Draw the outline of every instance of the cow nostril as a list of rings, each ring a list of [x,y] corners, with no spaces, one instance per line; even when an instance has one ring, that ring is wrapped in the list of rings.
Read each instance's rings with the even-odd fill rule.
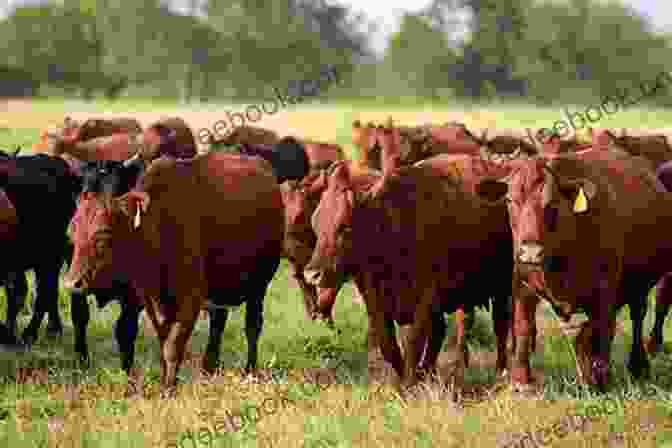
[[[80,279],[78,279],[73,285],[75,289],[79,289],[82,288],[83,284],[83,281]]]

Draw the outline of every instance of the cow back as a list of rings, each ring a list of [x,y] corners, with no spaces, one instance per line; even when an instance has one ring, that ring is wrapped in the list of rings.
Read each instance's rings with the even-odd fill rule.
[[[150,246],[159,243],[162,260],[170,260],[164,264],[163,279],[176,279],[187,274],[174,271],[185,267],[183,259],[202,260],[208,287],[218,289],[239,287],[242,281],[241,273],[252,272],[259,257],[278,257],[282,251],[284,231],[284,210],[280,190],[275,177],[264,165],[254,158],[222,153],[211,153],[186,161],[178,161],[166,158],[155,161],[140,180],[140,188],[149,193],[152,200],[149,213],[145,219],[147,242]],[[157,234],[160,241],[155,240]]]

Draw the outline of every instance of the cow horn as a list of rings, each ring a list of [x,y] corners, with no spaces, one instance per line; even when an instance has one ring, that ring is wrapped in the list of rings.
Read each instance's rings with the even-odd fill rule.
[[[509,159],[517,159],[520,155],[522,151],[522,149],[520,145],[509,155]]]
[[[21,150],[22,149],[20,145],[17,145],[17,146],[13,155],[14,157],[18,156],[18,155]]]
[[[485,128],[482,133],[480,138],[480,142],[478,142],[482,145],[486,145],[487,141],[488,128]]]
[[[532,136],[532,133],[531,128],[526,128],[526,131],[532,143],[537,151],[541,152],[542,150],[540,142],[535,138]],[[539,132],[539,130],[537,133],[538,136]]]

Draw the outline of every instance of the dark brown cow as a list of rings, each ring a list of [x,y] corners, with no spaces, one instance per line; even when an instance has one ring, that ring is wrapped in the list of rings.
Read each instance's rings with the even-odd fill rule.
[[[418,365],[434,366],[445,334],[442,313],[465,307],[469,310],[493,297],[498,345],[497,369],[502,372],[506,367],[505,347],[508,323],[506,313],[511,284],[512,257],[506,251],[511,249],[511,234],[506,225],[506,206],[483,206],[482,202],[460,188],[458,183],[437,175],[433,169],[424,167],[405,167],[385,175],[355,172],[346,163],[336,163],[328,179],[328,185],[312,218],[312,226],[318,236],[315,252],[305,272],[308,282],[325,287],[333,286],[348,272],[354,272],[367,307],[370,333],[376,339],[386,360],[391,363],[403,383],[408,386],[415,382]],[[401,325],[412,324],[403,360],[395,337],[394,321]],[[458,370],[458,379],[463,378],[464,358]],[[422,353],[427,342],[428,350]]]
[[[653,182],[646,161],[597,149],[583,153],[585,160],[579,154],[514,161],[509,163],[511,174],[504,185],[508,185],[509,210],[514,238],[516,269],[514,312],[514,333],[517,339],[512,369],[512,379],[515,383],[530,384],[529,356],[527,341],[530,336],[529,308],[537,303],[528,299],[531,294],[539,294],[551,302],[561,318],[568,320],[571,314],[584,310],[590,317],[576,339],[580,373],[586,381],[604,387],[608,382],[610,352],[617,312],[624,303],[629,305],[633,329],[633,344],[628,366],[633,376],[640,377],[648,373],[649,363],[642,345],[642,326],[648,290],[668,271],[668,261],[672,253],[672,241],[664,239],[665,229],[672,225],[672,199]],[[502,190],[502,183],[485,181],[481,185],[482,191]]]
[[[184,350],[200,311],[208,299],[216,307],[211,313],[210,336],[203,367],[210,371],[216,366],[221,338],[227,316],[226,306],[238,306],[246,301],[246,334],[248,341],[247,371],[256,367],[258,339],[263,325],[263,301],[267,288],[277,269],[282,251],[284,231],[284,210],[280,190],[268,164],[255,158],[221,153],[211,153],[184,161],[163,157],[154,161],[137,183],[138,189],[116,197],[110,197],[109,188],[104,188],[92,198],[81,201],[71,227],[75,248],[72,264],[64,282],[70,289],[108,288],[117,277],[127,279],[142,301],[158,335],[161,349],[162,387],[171,389],[176,383],[178,370],[184,358]],[[125,179],[123,171],[130,168],[120,163],[117,168],[101,175],[101,182],[117,185],[124,180],[127,190],[136,183],[134,179]]]

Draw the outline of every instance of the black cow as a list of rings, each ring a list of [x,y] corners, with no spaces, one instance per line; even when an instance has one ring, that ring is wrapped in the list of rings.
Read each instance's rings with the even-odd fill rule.
[[[239,145],[239,152],[246,155],[260,157],[266,160],[270,163],[277,178],[280,184],[288,180],[299,180],[309,173],[310,167],[310,162],[303,145],[293,137],[285,137],[275,144],[246,144],[244,143]]]
[[[25,271],[34,269],[36,281],[36,291],[33,309],[34,313],[21,338],[23,343],[30,345],[35,341],[45,315],[49,316],[47,335],[51,337],[62,334],[63,326],[58,310],[59,276],[64,261],[71,261],[72,246],[67,236],[66,231],[76,208],[76,201],[82,189],[83,180],[74,174],[63,159],[42,154],[26,156],[17,156],[0,152],[0,185],[16,208],[19,222],[17,237],[12,247],[7,249],[8,256],[0,257],[0,280],[6,286],[8,303],[6,337],[10,344],[16,337],[16,318],[23,306],[27,290]],[[90,316],[86,295],[73,293],[71,297],[71,310],[75,336],[75,351],[83,361],[88,361],[88,350],[86,338],[86,330]],[[128,292],[124,284],[112,291],[95,292],[99,308],[115,299],[124,302]],[[116,326],[128,327],[125,321],[127,316],[122,313]]]

